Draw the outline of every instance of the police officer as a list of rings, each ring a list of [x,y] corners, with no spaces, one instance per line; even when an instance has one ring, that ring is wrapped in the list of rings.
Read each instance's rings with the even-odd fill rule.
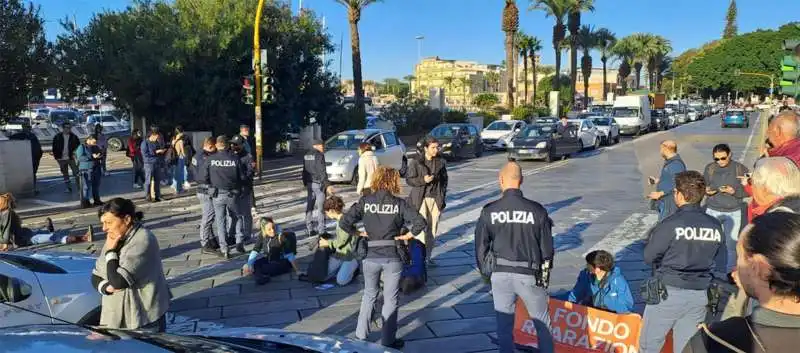
[[[242,167],[245,172],[245,181],[242,187],[242,191],[237,200],[237,204],[239,212],[236,221],[236,229],[237,239],[241,239],[248,240],[252,235],[252,228],[253,220],[251,210],[253,206],[253,177],[255,173],[255,164],[253,156],[248,152],[244,148],[247,142],[243,136],[239,135],[235,135],[231,140],[232,153],[239,157]]]
[[[304,166],[302,176],[303,183],[307,190],[307,201],[306,216],[305,220],[307,233],[311,236],[324,233],[325,231],[325,223],[323,205],[327,192],[330,196],[334,192],[333,188],[329,184],[324,153],[324,141],[317,139],[311,141],[312,147],[304,156]]]
[[[226,136],[222,135],[217,138],[217,146],[218,152],[208,157],[205,164],[205,183],[213,188],[212,199],[215,216],[215,222],[218,241],[222,250],[222,255],[227,259],[231,258],[226,239],[231,236],[230,232],[229,217],[234,220],[238,218],[239,210],[237,206],[237,199],[242,194],[242,189],[246,182],[246,172],[238,156],[230,150],[229,141]],[[236,250],[241,254],[245,253],[243,240],[240,235],[236,233]]]
[[[660,281],[659,287],[666,289],[666,297],[658,296],[660,302],[655,305],[646,305],[643,317],[643,325],[640,337],[640,353],[657,353],[661,351],[667,334],[672,328],[673,332],[673,346],[677,352],[682,349],[697,330],[697,325],[703,322],[707,314],[706,307],[708,300],[706,293],[712,282],[712,272],[715,268],[724,269],[725,261],[724,233],[719,220],[705,213],[699,205],[705,194],[706,187],[703,175],[696,171],[685,171],[676,174],[674,200],[678,208],[677,212],[665,218],[650,231],[648,242],[644,250],[644,261],[654,267],[655,277],[650,281]]]
[[[396,338],[397,324],[397,302],[403,265],[397,247],[397,241],[411,239],[425,229],[426,225],[425,219],[403,199],[396,196],[400,191],[400,177],[397,170],[381,165],[376,171],[371,186],[373,193],[367,196],[362,196],[356,204],[351,207],[339,222],[339,228],[353,235],[358,233],[355,227],[356,222],[363,221],[366,234],[359,234],[367,237],[369,250],[363,260],[362,269],[365,285],[356,330],[356,337],[362,340],[366,339],[374,305],[379,293],[379,282],[383,273],[383,292],[384,301],[382,309],[382,336],[381,343],[385,346],[398,349],[403,347],[403,341]],[[406,224],[410,224],[410,233],[401,235],[401,228]]]
[[[211,137],[206,137],[204,141],[201,153],[195,155],[192,160],[192,166],[194,170],[194,174],[199,182],[197,186],[197,196],[202,208],[202,214],[200,228],[200,233],[201,253],[221,255],[219,248],[220,244],[213,238],[215,217],[214,208],[212,200],[213,189],[210,185],[206,183],[206,169],[203,168],[207,159],[217,151],[214,139]]]
[[[482,274],[491,278],[492,292],[496,317],[499,352],[504,353],[514,352],[513,331],[516,298],[520,297],[534,322],[539,339],[540,351],[545,352],[552,352],[552,338],[549,334],[548,295],[546,291],[554,255],[553,240],[551,229],[553,224],[545,208],[540,204],[524,197],[520,189],[522,178],[521,167],[515,162],[509,162],[500,170],[499,179],[503,197],[484,206],[475,228],[475,240],[477,263]]]

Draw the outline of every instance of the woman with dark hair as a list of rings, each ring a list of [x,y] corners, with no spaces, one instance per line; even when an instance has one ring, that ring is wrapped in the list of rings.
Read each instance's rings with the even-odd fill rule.
[[[91,226],[84,236],[72,236],[68,230],[56,230],[51,219],[47,217],[47,225],[46,229],[35,230],[30,228],[24,227],[21,220],[14,210],[16,206],[14,196],[10,193],[0,193],[0,252],[15,250],[16,248],[38,244],[56,244],[54,243],[67,244],[81,242],[89,242],[93,241],[92,236]]]
[[[152,202],[159,202],[161,195],[161,168],[163,164],[163,158],[164,154],[167,150],[164,143],[157,126],[151,126],[149,137],[141,142],[141,151],[144,163],[145,181],[144,187],[146,200]]]
[[[92,273],[92,283],[102,296],[100,325],[112,328],[120,328],[146,330],[156,332],[164,332],[166,325],[165,316],[172,296],[163,272],[158,242],[154,235],[142,225],[143,213],[137,212],[132,201],[128,199],[116,198],[106,203],[98,213],[104,230],[107,234],[105,245],[99,255]]]
[[[134,175],[133,187],[136,189],[142,188],[145,183],[144,165],[141,148],[143,137],[142,131],[139,129],[134,129],[128,140],[126,155],[131,159]]]
[[[738,286],[750,297],[758,300],[759,304],[748,317],[734,317],[712,324],[710,328],[703,324],[701,328],[683,349],[683,353],[704,352],[796,352],[800,343],[800,215],[782,211],[776,211],[758,217],[740,233],[737,248],[737,271],[734,277]]]
[[[358,168],[358,182],[356,191],[360,195],[368,195],[371,191],[371,185],[373,176],[379,164],[379,162],[373,150],[373,145],[363,141],[359,146],[358,151],[359,155]]]
[[[272,218],[266,217],[262,217],[259,221],[261,233],[256,242],[253,249],[250,254],[246,264],[242,268],[242,275],[245,276],[252,274],[257,285],[262,285],[268,283],[272,277],[284,274],[294,270],[298,276],[303,275],[299,269],[296,260],[297,251],[296,246],[296,235],[292,232],[285,232],[281,228]]]

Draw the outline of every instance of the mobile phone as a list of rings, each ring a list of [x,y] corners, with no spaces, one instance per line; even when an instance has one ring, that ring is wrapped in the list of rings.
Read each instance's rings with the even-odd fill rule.
[[[651,186],[652,185],[656,184],[656,179],[654,177],[650,176],[649,178],[648,176],[648,182]]]
[[[750,173],[746,173],[745,172],[744,177],[749,179],[752,178],[752,174]]]

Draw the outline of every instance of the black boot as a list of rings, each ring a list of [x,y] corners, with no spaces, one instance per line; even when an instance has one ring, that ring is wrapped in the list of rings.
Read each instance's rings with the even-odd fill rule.
[[[246,252],[245,248],[243,243],[240,243],[236,244],[236,249],[239,254],[245,254]]]
[[[92,206],[89,200],[81,200],[81,202],[80,207],[85,209],[87,208],[91,208]]]

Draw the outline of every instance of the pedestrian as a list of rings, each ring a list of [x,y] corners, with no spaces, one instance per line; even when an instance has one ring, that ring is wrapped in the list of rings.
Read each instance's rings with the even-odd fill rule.
[[[315,236],[325,232],[325,216],[323,210],[323,205],[326,195],[333,195],[335,191],[328,180],[324,151],[324,141],[315,138],[311,143],[312,147],[304,156],[304,163],[302,175],[303,183],[307,190],[307,201],[305,223],[308,236]]]
[[[478,268],[482,274],[490,278],[496,319],[499,353],[514,353],[513,332],[517,297],[521,299],[534,323],[539,339],[539,348],[541,352],[553,352],[552,338],[549,333],[548,294],[549,271],[552,267],[554,256],[552,229],[553,223],[544,207],[540,204],[524,197],[520,189],[523,179],[521,167],[515,162],[507,162],[499,172],[499,181],[502,192],[501,198],[484,206],[478,219],[475,230],[475,251]]]
[[[634,311],[634,303],[628,282],[623,275],[621,269],[615,265],[614,256],[605,250],[596,250],[588,253],[585,258],[587,264],[585,269],[581,270],[573,289],[561,298],[570,302],[620,314],[627,314]]]
[[[80,144],[78,137],[72,131],[72,126],[69,121],[65,121],[62,125],[62,133],[54,136],[52,146],[52,153],[58,164],[66,187],[65,193],[72,193],[72,188],[69,176],[69,169],[71,169],[77,185],[79,178],[78,167],[75,158],[75,151]]]
[[[15,250],[16,248],[39,244],[68,244],[82,242],[92,242],[93,231],[88,231],[84,236],[71,236],[67,230],[56,230],[51,219],[46,219],[47,224],[46,229],[34,230],[30,228],[24,227],[20,218],[15,211],[16,206],[14,196],[10,193],[0,194],[0,252]]]
[[[712,150],[714,162],[710,163],[705,167],[704,176],[706,187],[706,213],[718,219],[723,226],[727,255],[726,273],[730,273],[736,265],[736,244],[742,224],[742,216],[745,206],[743,199],[747,196],[740,181],[749,171],[745,166],[738,162],[732,161],[731,148],[726,144],[717,144]]]
[[[198,200],[201,205],[201,214],[200,235],[201,253],[216,255],[221,255],[220,248],[220,244],[214,236],[214,230],[215,216],[212,198],[214,190],[206,181],[205,171],[202,167],[210,156],[216,153],[215,140],[211,137],[206,137],[203,142],[203,150],[194,156],[192,163],[198,180],[197,193]]]
[[[107,138],[103,132],[104,128],[102,124],[99,123],[94,126],[94,133],[97,137],[97,146],[103,154],[99,163],[101,170],[101,174],[105,176],[110,175],[107,169]]]
[[[183,129],[180,125],[175,127],[174,131],[174,135],[171,141],[171,147],[173,155],[173,160],[171,161],[172,169],[172,175],[171,184],[176,194],[181,194],[184,190],[184,185],[186,181],[186,148],[184,143],[185,141],[183,133]]]
[[[79,171],[81,178],[81,208],[88,208],[92,206],[89,198],[91,196],[95,206],[100,206],[104,203],[100,200],[100,187],[102,172],[101,162],[103,157],[103,152],[97,145],[97,134],[91,134],[86,138],[85,143],[79,146],[75,152],[79,165]]]
[[[366,341],[370,321],[380,288],[381,273],[383,280],[382,332],[381,345],[398,349],[403,348],[404,342],[396,338],[398,314],[398,301],[399,287],[403,265],[397,246],[399,241],[412,239],[414,234],[422,232],[426,226],[424,218],[404,200],[397,196],[400,192],[400,178],[397,170],[381,165],[376,171],[371,188],[373,192],[369,195],[360,197],[359,201],[351,207],[339,221],[339,227],[350,234],[367,237],[369,248],[362,262],[362,272],[364,276],[364,289],[356,329],[356,338]],[[410,224],[410,233],[399,234],[404,224]],[[358,232],[355,225],[363,221],[365,233]]]
[[[559,135],[563,138],[568,136],[571,130],[568,121],[568,117],[566,116],[561,116],[559,122],[556,127],[557,133]]]
[[[204,183],[211,186],[214,190],[212,201],[214,209],[215,229],[223,257],[229,260],[230,256],[230,250],[228,246],[228,238],[235,237],[235,248],[241,254],[245,254],[245,249],[241,233],[233,231],[229,220],[236,220],[239,216],[238,199],[242,193],[242,189],[247,181],[245,168],[242,164],[240,158],[231,151],[229,141],[226,136],[222,135],[216,139],[218,152],[208,157],[203,167]]]
[[[338,285],[344,286],[350,283],[353,279],[359,267],[359,263],[355,258],[353,251],[355,241],[354,236],[342,229],[339,224],[344,214],[344,201],[338,196],[331,196],[325,200],[324,209],[327,217],[337,222],[335,235],[329,240],[320,237],[319,242],[320,248],[326,248],[330,250],[330,255],[328,259],[328,272],[326,281],[335,278]]]
[[[778,211],[758,217],[742,231],[737,248],[738,256],[736,281],[738,286],[747,295],[760,303],[748,317],[736,317],[712,324],[711,327],[702,326],[683,349],[683,353],[728,352],[796,352],[800,342],[800,214]]]
[[[358,182],[356,191],[358,195],[365,196],[371,192],[371,183],[373,175],[379,164],[379,162],[373,150],[373,145],[369,143],[363,142],[359,145],[358,154],[359,152],[358,169]]]
[[[298,266],[296,260],[297,251],[296,246],[297,241],[294,233],[285,231],[271,218],[267,217],[262,217],[259,221],[260,234],[248,258],[247,262],[242,268],[242,275],[245,276],[252,274],[256,285],[263,285],[269,282],[273,277],[288,273],[293,270],[298,277],[303,275]]]
[[[150,126],[150,134],[147,139],[143,140],[140,148],[142,153],[145,176],[145,199],[150,202],[161,202],[161,168],[164,163],[163,157],[167,149],[164,145],[157,126]]]
[[[244,171],[244,180],[240,194],[237,200],[238,216],[236,230],[238,238],[248,240],[252,237],[253,216],[251,210],[254,205],[252,201],[254,192],[253,178],[255,173],[255,162],[252,156],[244,148],[245,140],[241,135],[236,135],[231,140],[231,145],[232,153],[238,157]]]
[[[92,283],[102,296],[100,319],[100,325],[108,328],[131,329],[154,332],[164,332],[166,328],[166,315],[172,295],[164,274],[160,254],[159,244],[155,236],[142,224],[143,214],[137,211],[132,201],[128,199],[113,198],[98,212],[106,237],[105,244],[101,250],[92,273]]]
[[[438,230],[439,219],[446,206],[446,197],[448,182],[448,177],[445,160],[440,154],[440,144],[433,136],[426,136],[422,143],[423,153],[411,159],[406,180],[408,185],[412,187],[408,197],[409,204],[418,210],[421,215],[426,219],[427,227],[424,233],[419,235],[418,239],[426,246],[426,259],[429,266],[435,265],[431,259]]]
[[[38,194],[37,177],[38,170],[43,153],[40,142],[37,136],[32,132],[32,128],[30,122],[25,122],[22,126],[22,131],[11,135],[8,139],[13,140],[28,140],[30,143],[33,172],[34,194]]]
[[[142,131],[139,129],[134,129],[128,140],[126,155],[131,159],[134,176],[133,186],[135,190],[143,187],[145,183],[144,164],[141,148],[143,137]]]
[[[677,174],[686,170],[685,164],[678,153],[678,147],[676,142],[672,140],[665,140],[660,145],[660,155],[665,161],[660,174],[660,178],[649,177],[648,181],[650,185],[656,185],[656,191],[651,192],[647,197],[656,204],[656,208],[659,213],[659,222],[675,212],[677,209],[673,195],[675,177]]]
[[[654,267],[654,274],[648,281],[658,288],[657,293],[641,293],[646,302],[640,338],[640,353],[657,353],[661,351],[667,334],[672,329],[674,351],[679,352],[706,317],[709,300],[706,292],[711,285],[714,269],[724,265],[725,248],[722,225],[717,219],[705,213],[699,206],[707,190],[703,176],[696,170],[677,173],[674,181],[675,191],[672,195],[678,210],[651,229],[643,255],[645,263]]]
[[[249,125],[245,124],[241,124],[239,128],[239,135],[243,137],[244,139],[243,147],[246,152],[254,157],[255,161],[256,150],[255,152],[255,140],[250,133],[250,129]]]

